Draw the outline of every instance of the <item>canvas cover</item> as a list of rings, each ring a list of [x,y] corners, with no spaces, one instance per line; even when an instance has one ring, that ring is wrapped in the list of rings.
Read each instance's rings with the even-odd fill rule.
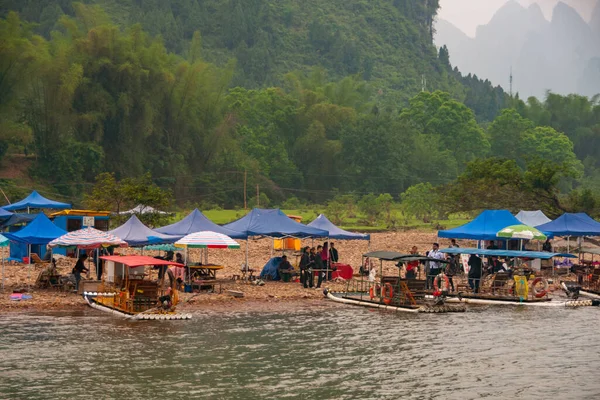
[[[192,233],[204,231],[210,231],[223,234],[235,239],[245,239],[246,235],[220,226],[209,220],[202,212],[197,209],[195,209],[183,219],[173,224],[158,228],[155,230],[158,232],[169,235],[178,236],[181,238]]]
[[[262,270],[260,274],[260,279],[265,279],[269,277],[272,280],[276,281],[281,279],[279,273],[278,269],[282,259],[282,257],[273,257],[266,263]]]
[[[129,246],[143,246],[152,244],[169,243],[175,242],[179,237],[176,236],[166,235],[151,229],[146,226],[138,219],[136,215],[133,215],[127,222],[111,231],[109,233],[120,238],[129,244]]]
[[[304,238],[309,237],[327,237],[329,232],[325,230],[315,228],[297,222],[288,217],[279,209],[261,209],[255,208],[245,216],[223,227],[240,233],[245,238],[256,236],[265,236],[277,238],[288,237]]]
[[[66,231],[58,227],[52,223],[44,213],[39,213],[29,224],[19,231],[10,233],[4,233],[5,236],[12,241],[34,245],[44,245],[57,238],[67,233]]]
[[[521,224],[521,222],[517,219],[507,210],[485,210],[472,221],[456,228],[442,231],[438,231],[438,237],[443,238],[467,239],[478,240],[496,240],[499,231],[508,226]],[[546,231],[538,227],[539,230]]]
[[[584,213],[566,213],[555,220],[537,227],[540,231],[549,232],[556,236],[573,236],[577,237],[584,236],[600,236],[600,222],[596,221]]]
[[[31,194],[24,199],[18,202],[2,207],[4,210],[11,211],[20,210],[24,210],[28,208],[47,209],[67,209],[71,208],[71,204],[50,200],[41,195],[36,191],[34,190]]]
[[[370,235],[366,234],[355,233],[343,230],[335,225],[324,215],[320,214],[317,218],[307,225],[307,226],[325,230],[329,232],[328,236],[330,239],[345,240],[370,240]]]
[[[527,211],[521,210],[515,217],[522,223],[529,226],[534,227],[551,222],[551,219],[546,216],[541,210],[533,211]]]

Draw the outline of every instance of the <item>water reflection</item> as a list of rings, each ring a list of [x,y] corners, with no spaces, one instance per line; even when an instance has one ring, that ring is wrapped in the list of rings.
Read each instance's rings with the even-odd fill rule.
[[[597,379],[600,345],[596,339],[598,309],[578,309],[479,308],[464,314],[402,315],[356,308],[339,307],[318,311],[287,313],[219,313],[197,314],[192,321],[152,321],[128,322],[93,311],[75,314],[0,315],[0,398],[54,398],[83,397],[144,399],[149,398],[209,398],[388,399],[408,398],[421,399],[532,398],[537,397],[600,398],[600,383]]]

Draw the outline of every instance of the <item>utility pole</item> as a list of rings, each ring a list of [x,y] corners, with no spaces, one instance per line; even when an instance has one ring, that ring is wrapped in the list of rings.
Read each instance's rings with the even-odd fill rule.
[[[509,84],[510,88],[509,89],[509,93],[512,100],[513,94],[513,78],[512,65],[510,68],[510,73]]]
[[[245,168],[244,175],[244,210],[247,210],[247,171]]]
[[[425,75],[422,75],[422,82],[421,80],[422,86],[422,92],[425,92],[427,88],[426,87],[427,83]]]
[[[260,203],[259,190],[259,184],[257,184],[256,187],[256,194],[257,204],[257,208],[260,207]]]

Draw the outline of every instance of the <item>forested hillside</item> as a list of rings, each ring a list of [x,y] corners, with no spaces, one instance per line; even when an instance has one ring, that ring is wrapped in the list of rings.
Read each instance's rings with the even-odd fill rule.
[[[600,108],[594,101],[579,97],[551,97],[545,102],[510,99],[502,89],[452,68],[447,48],[437,51],[432,42],[432,25],[438,1],[404,0],[351,1],[181,0],[91,0],[87,2],[15,0],[1,2],[0,47],[0,145],[3,155],[26,154],[32,177],[76,201],[102,171],[114,172],[117,179],[140,176],[149,171],[157,185],[172,190],[177,204],[200,203],[229,207],[242,206],[244,179],[251,194],[258,185],[262,194],[261,205],[278,204],[293,197],[312,202],[325,202],[344,194],[388,193],[397,198],[412,186],[426,184],[455,193],[450,187],[488,156],[508,157],[533,186],[539,185],[551,199],[583,184],[593,188],[600,166],[595,145],[600,118]],[[481,205],[456,201],[462,209]],[[512,115],[500,110],[514,106]]]

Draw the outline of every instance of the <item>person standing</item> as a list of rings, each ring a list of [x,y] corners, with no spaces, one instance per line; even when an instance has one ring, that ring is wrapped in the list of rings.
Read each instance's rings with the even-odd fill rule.
[[[85,267],[85,261],[88,257],[87,254],[81,254],[72,270],[72,274],[74,275],[76,282],[76,290],[80,289],[79,288],[79,284],[81,279],[81,274],[84,272],[88,273],[86,272],[90,271]]]
[[[322,282],[327,272],[327,267],[328,251],[326,247],[318,246],[314,262],[314,269],[318,271],[318,277],[317,284],[316,288],[320,288]],[[326,253],[327,258],[323,258]],[[327,246],[327,243],[324,244]]]
[[[429,274],[427,278],[428,282],[428,287],[429,289],[433,288],[433,281],[437,275],[441,272],[442,269],[440,261],[435,261],[431,260],[433,261],[429,261]],[[441,260],[445,260],[445,255],[439,251],[439,243],[433,243],[432,250],[429,251],[429,257],[433,259]]]
[[[445,273],[448,279],[452,293],[456,290],[453,282],[453,277],[462,270],[460,262],[460,254],[456,254],[450,257],[450,261],[451,261],[445,269]],[[458,248],[461,247],[457,244],[456,239],[451,239],[450,248]]]
[[[553,252],[553,249],[552,244],[549,238],[547,238],[542,247],[542,250],[545,252]]]
[[[470,287],[473,291],[473,293],[479,293],[480,281],[481,281],[483,264],[482,259],[476,255],[472,254],[469,259],[468,264],[469,265],[468,282]]]
[[[309,250],[308,246],[304,248],[304,252],[300,261],[300,265],[302,276],[302,285],[306,289],[313,286],[312,269],[313,264],[314,266],[315,249],[314,247]]]
[[[416,279],[417,270],[418,270],[419,263],[418,259],[413,261],[409,261],[406,265],[406,279]],[[418,249],[415,245],[411,249],[410,254],[415,256],[418,255]]]
[[[339,255],[338,251],[335,247],[334,243],[330,243],[330,248],[329,252],[330,256],[330,262],[333,263],[337,263],[339,260]]]

